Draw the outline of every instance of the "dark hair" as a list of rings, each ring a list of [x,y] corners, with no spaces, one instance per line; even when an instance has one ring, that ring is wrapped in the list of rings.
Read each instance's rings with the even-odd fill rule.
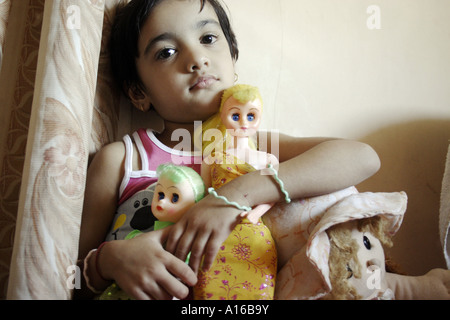
[[[138,41],[141,29],[149,16],[153,8],[164,0],[132,0],[126,5],[118,9],[112,27],[109,45],[111,68],[113,76],[119,87],[123,90],[125,95],[128,96],[128,89],[140,91],[145,91],[145,88],[139,76],[136,65],[135,60],[139,55],[138,46]],[[216,0],[199,0],[201,4],[200,12],[203,9],[206,2],[210,3],[216,12],[221,27],[229,46],[231,55],[234,60],[238,60],[238,52],[237,41],[228,17],[221,4]]]

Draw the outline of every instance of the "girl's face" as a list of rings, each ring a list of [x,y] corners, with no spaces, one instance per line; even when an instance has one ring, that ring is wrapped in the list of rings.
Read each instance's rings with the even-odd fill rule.
[[[155,188],[154,196],[152,202],[152,212],[157,219],[161,221],[169,221],[174,223],[178,221],[181,217],[189,208],[195,204],[195,197],[194,192],[189,182],[185,181],[176,184],[171,180],[163,176],[158,179],[158,182]]]
[[[261,117],[261,102],[257,100],[242,104],[232,96],[226,100],[222,108],[221,115],[222,122],[227,129],[232,129],[228,131],[231,135],[238,137],[247,137],[256,133],[260,123]]]
[[[192,123],[196,120],[205,120],[217,111],[220,103],[220,98],[223,90],[233,85],[235,76],[234,61],[231,56],[227,41],[224,35],[213,7],[207,2],[200,13],[200,0],[165,0],[156,6],[144,25],[138,42],[139,56],[136,61],[138,72],[147,91],[137,100],[132,98],[133,102],[138,103],[147,107],[151,104],[166,123]]]

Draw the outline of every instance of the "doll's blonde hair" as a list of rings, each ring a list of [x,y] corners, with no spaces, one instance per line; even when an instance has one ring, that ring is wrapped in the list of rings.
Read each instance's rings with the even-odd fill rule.
[[[349,285],[348,279],[352,273],[355,278],[361,278],[361,267],[358,262],[357,254],[359,246],[355,240],[351,238],[351,231],[342,224],[337,224],[326,231],[330,240],[329,266],[330,272],[330,279],[332,290],[326,298],[339,300],[356,299],[361,298],[353,287]],[[357,227],[360,232],[369,232],[379,239],[383,247],[392,247],[392,241],[388,231],[391,223],[386,219],[380,216],[375,217],[363,219],[357,221]]]
[[[233,97],[239,102],[243,104],[253,101],[258,100],[261,102],[261,109],[263,102],[262,97],[258,88],[257,87],[245,84],[237,84],[225,90],[222,96],[219,112],[212,116],[202,124],[201,138],[202,144],[202,155],[210,155],[214,149],[218,147],[222,150],[226,150],[226,147],[230,145],[231,138],[229,134],[227,134],[226,128],[223,124],[221,118],[221,112],[225,103],[229,98]],[[203,139],[205,132],[211,129],[218,129],[224,139],[221,141],[210,141]],[[254,149],[257,148],[255,140],[249,138],[249,146]],[[194,133],[197,138],[200,132],[198,132]],[[223,146],[219,146],[221,142]]]

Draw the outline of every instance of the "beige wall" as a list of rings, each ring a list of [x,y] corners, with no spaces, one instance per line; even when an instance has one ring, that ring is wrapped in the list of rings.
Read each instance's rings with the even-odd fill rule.
[[[265,99],[264,127],[299,136],[334,136],[362,140],[372,145],[380,155],[383,167],[376,175],[359,186],[360,191],[407,191],[409,198],[408,208],[401,231],[397,235],[392,255],[410,274],[420,274],[433,267],[444,267],[444,262],[438,232],[439,197],[446,153],[450,135],[450,1],[436,0],[319,0],[224,0],[229,8],[241,51],[238,63],[239,82],[259,85]],[[379,21],[375,11],[367,11],[372,4],[379,10]]]

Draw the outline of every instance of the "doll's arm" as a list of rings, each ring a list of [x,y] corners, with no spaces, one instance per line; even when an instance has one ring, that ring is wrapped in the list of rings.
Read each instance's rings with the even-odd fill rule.
[[[388,286],[394,293],[395,299],[400,300],[415,300],[413,299],[428,300],[442,299],[446,300],[450,299],[450,270],[440,269],[433,269],[422,276],[407,276],[390,273],[386,274]]]
[[[255,207],[250,211],[245,211],[239,216],[244,217],[245,217],[251,222],[254,224],[258,224],[259,218],[263,216],[274,204],[275,203],[269,203],[267,204],[262,204],[258,205]]]

